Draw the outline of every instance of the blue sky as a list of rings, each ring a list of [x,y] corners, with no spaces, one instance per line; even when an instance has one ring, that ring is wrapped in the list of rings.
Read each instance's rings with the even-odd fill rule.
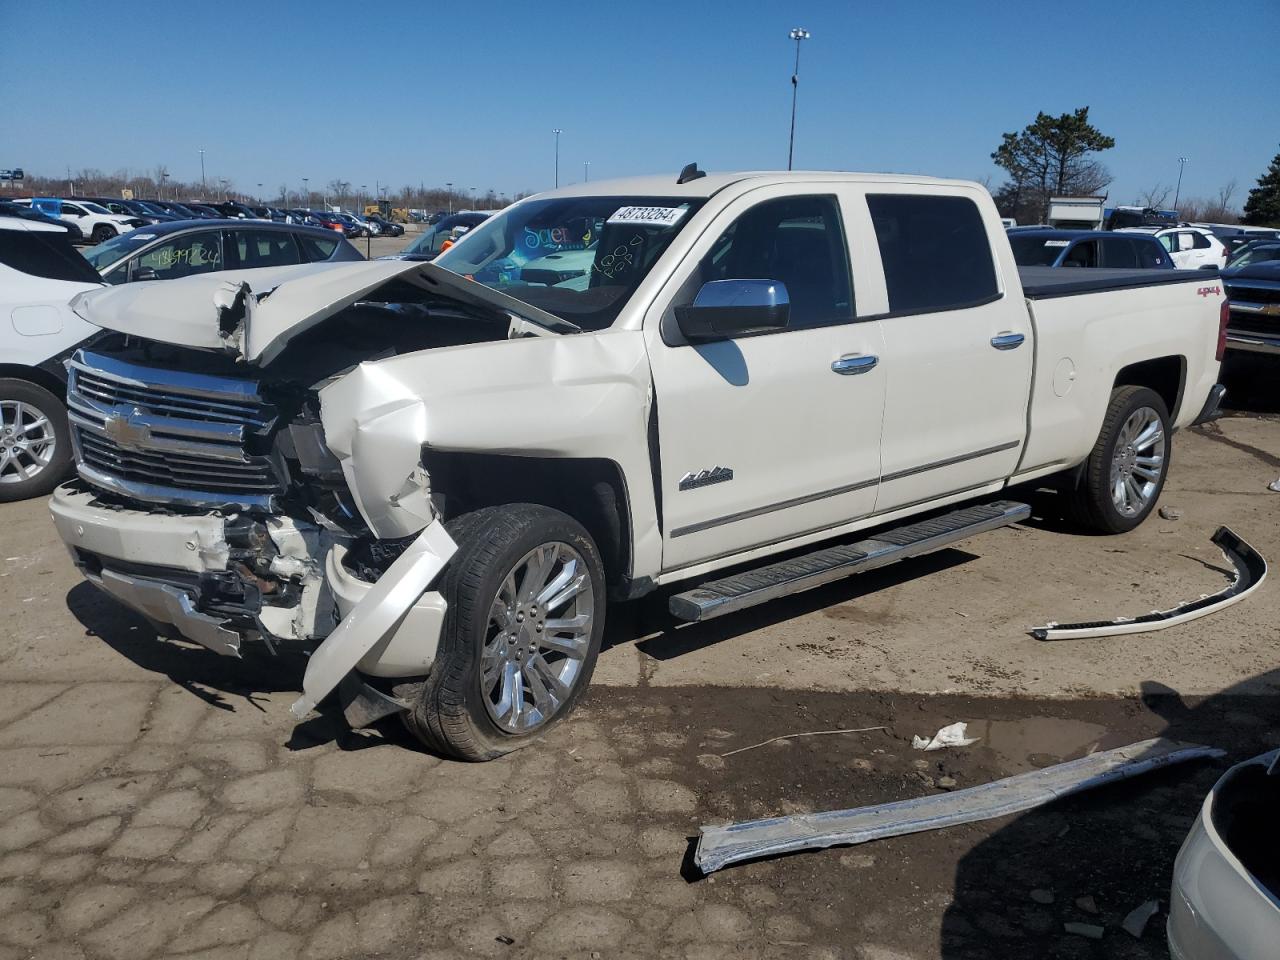
[[[1042,109],[1056,114],[1088,104],[1095,124],[1118,141],[1102,158],[1113,173],[1112,200],[1129,203],[1141,189],[1177,179],[1179,155],[1188,157],[1182,195],[1208,196],[1234,177],[1237,206],[1280,147],[1280,97],[1276,96],[1280,0],[1071,1],[762,3],[730,2],[533,3],[279,2],[138,5],[68,0],[0,0],[0,164],[50,174],[81,167],[151,169],[163,162],[177,179],[199,180],[199,149],[204,148],[209,179],[225,176],[247,193],[344,179],[354,184],[444,184],[503,193],[547,189],[553,182],[553,127],[561,127],[561,182],[578,181],[588,160],[593,178],[677,170],[692,159],[708,170],[779,168],[786,164],[794,25],[812,31],[802,53],[796,167],[1000,178],[988,157],[1004,131],[1020,129]]]

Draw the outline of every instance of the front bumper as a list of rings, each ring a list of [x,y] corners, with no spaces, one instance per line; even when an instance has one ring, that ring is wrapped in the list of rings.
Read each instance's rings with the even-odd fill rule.
[[[221,586],[242,580],[228,535],[227,519],[220,514],[170,515],[105,505],[89,492],[70,484],[58,488],[49,504],[54,525],[76,564],[90,582],[146,617],[221,655],[239,656],[243,641],[262,638],[273,652],[278,645],[309,646],[331,634],[378,585],[356,577],[342,562],[348,547],[320,529],[280,519],[268,525],[278,554],[272,564],[295,588],[296,602],[287,606],[252,602],[260,596],[251,577],[246,583],[245,601],[238,610]],[[436,591],[425,591],[359,659],[355,669],[374,677],[399,678],[424,675],[433,664],[446,609],[444,598]]]

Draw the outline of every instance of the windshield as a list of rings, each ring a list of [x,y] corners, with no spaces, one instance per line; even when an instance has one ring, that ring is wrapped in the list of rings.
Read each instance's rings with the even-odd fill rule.
[[[96,270],[101,271],[155,239],[156,235],[144,228],[114,237],[102,243],[83,251],[83,255]]]
[[[704,201],[655,197],[596,197],[556,198],[524,202],[494,216],[468,232],[464,241],[447,250],[435,262],[439,265],[587,329],[602,329],[611,325],[630,296],[678,232]]]
[[[1046,238],[1034,235],[1009,235],[1016,264],[1020,266],[1052,266],[1066,247],[1070,245],[1070,240],[1059,238]]]
[[[75,201],[81,206],[88,211],[97,214],[111,215],[111,211],[96,203],[84,201]]]
[[[412,244],[401,253],[406,256],[420,256],[433,257],[441,252],[446,241],[458,239],[470,229],[482,222],[484,218],[473,215],[456,215],[443,218],[426,231]]]
[[[1229,266],[1236,267],[1273,260],[1280,260],[1280,243],[1270,243],[1262,244],[1252,243],[1242,248],[1231,258]]]

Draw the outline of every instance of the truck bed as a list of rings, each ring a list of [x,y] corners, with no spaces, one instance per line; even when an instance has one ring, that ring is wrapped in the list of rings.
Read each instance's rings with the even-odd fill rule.
[[[1079,269],[1036,266],[1018,267],[1024,295],[1031,300],[1042,300],[1090,293],[1195,281],[1207,282],[1219,280],[1217,270],[1110,269],[1102,268],[1083,268]]]

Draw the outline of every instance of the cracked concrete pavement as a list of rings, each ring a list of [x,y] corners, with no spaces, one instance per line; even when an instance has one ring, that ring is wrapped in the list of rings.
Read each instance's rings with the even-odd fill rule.
[[[1114,941],[1105,953],[1090,953],[1037,913],[1001,914],[1001,893],[976,903],[949,948],[942,918],[973,891],[957,879],[964,856],[1005,828],[971,828],[747,866],[692,884],[680,872],[699,823],[874,802],[931,791],[940,772],[969,783],[1026,769],[1034,755],[1079,751],[1106,734],[1122,741],[1159,733],[1162,721],[1132,698],[1152,681],[1192,699],[1232,691],[1233,750],[1277,741],[1275,628],[1280,600],[1274,581],[1230,612],[1162,633],[1100,642],[1037,644],[1022,631],[1042,621],[1140,612],[1219,589],[1221,558],[1207,536],[1225,521],[1274,562],[1280,555],[1280,496],[1265,489],[1279,473],[1280,421],[1243,415],[1179,435],[1164,501],[1182,512],[1119,538],[1080,537],[1042,518],[906,564],[710,624],[676,628],[649,604],[620,610],[584,708],[540,744],[489,765],[450,764],[415,749],[395,723],[353,734],[330,711],[295,727],[287,711],[302,674],[297,660],[233,662],[189,645],[157,639],[143,622],[78,580],[39,502],[0,506],[0,931],[0,957],[140,959],[155,957],[867,957],[983,956],[987,944],[1003,943],[999,956],[1160,956],[1158,943]],[[1047,716],[1045,730],[1083,729],[1078,742],[1047,749],[1040,734],[917,766],[906,741],[944,721]],[[1168,776],[1138,798],[1161,809],[1133,856],[1158,848],[1170,861],[1214,767]],[[1030,822],[1030,850],[1075,811],[1096,810],[1123,835],[1101,838],[1096,859],[1130,834],[1128,813],[1084,802]],[[726,759],[719,754],[781,733],[866,723],[890,727],[879,734],[788,742]],[[1010,890],[1053,882],[1053,864],[1026,858],[1013,872]],[[1138,880],[1109,877],[1118,916]]]

